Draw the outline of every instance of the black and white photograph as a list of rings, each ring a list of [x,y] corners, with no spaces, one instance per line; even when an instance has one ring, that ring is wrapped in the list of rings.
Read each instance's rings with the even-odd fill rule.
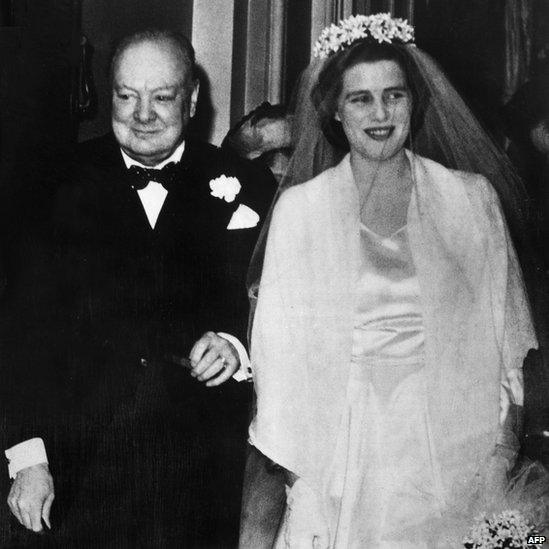
[[[520,549],[549,547],[549,0],[0,0],[0,449],[6,458],[0,476],[0,549]]]

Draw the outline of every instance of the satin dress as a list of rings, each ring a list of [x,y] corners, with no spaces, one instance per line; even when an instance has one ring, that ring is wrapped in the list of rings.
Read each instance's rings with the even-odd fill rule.
[[[331,548],[417,548],[434,546],[423,538],[423,526],[439,516],[438,466],[433,449],[427,406],[424,352],[424,331],[420,301],[419,285],[409,245],[406,226],[387,237],[382,237],[361,224],[362,267],[358,281],[352,355],[346,404],[329,484],[327,502],[335,522],[331,526]]]

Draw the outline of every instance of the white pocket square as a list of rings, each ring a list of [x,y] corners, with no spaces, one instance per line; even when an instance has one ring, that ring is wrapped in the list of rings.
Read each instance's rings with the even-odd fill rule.
[[[259,215],[256,212],[246,205],[240,204],[237,209],[233,214],[227,227],[227,230],[231,230],[251,228],[256,227],[260,219]]]

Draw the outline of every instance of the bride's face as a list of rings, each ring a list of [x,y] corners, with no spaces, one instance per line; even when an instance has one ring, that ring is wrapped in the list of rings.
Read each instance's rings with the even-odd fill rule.
[[[374,62],[364,62],[351,67],[344,73],[342,91],[338,100],[338,106],[335,118],[340,121],[352,151],[356,152],[366,159],[373,160],[382,160],[391,158],[402,149],[409,133],[412,107],[411,96],[403,71],[394,60],[382,60]]]

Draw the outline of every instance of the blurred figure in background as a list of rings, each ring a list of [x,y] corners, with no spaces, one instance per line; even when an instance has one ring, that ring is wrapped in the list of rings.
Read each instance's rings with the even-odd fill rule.
[[[283,105],[272,105],[268,102],[264,102],[245,116],[229,131],[222,144],[222,148],[231,150],[240,156],[252,160],[258,160],[268,167],[279,183],[284,173],[291,153],[291,116],[287,114],[287,108]]]
[[[524,427],[525,435],[523,453],[529,457],[542,461],[545,465],[549,465],[549,437],[547,436],[549,423],[549,351],[549,248],[548,244],[549,234],[549,65],[545,64],[538,68],[536,75],[519,89],[504,108],[503,115],[510,143],[507,150],[510,157],[525,183],[531,200],[532,230],[532,240],[537,252],[539,259],[535,282],[530,288],[534,316],[540,344],[541,360],[529,362],[524,368],[525,388],[525,420]]]
[[[508,148],[509,155],[526,184],[529,193],[532,199],[535,216],[535,220],[546,265],[549,259],[545,243],[549,234],[549,66],[545,66],[536,76],[521,87],[505,107],[503,113],[507,128],[507,134],[511,142]]]

